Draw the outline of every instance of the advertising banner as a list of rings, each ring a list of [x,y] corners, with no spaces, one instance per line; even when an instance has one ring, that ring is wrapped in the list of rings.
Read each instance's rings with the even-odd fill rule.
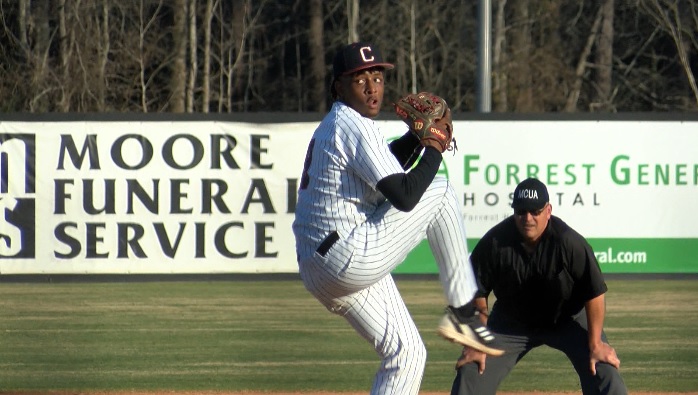
[[[0,121],[0,274],[198,273],[297,273],[292,226],[299,178],[307,146],[317,122],[261,123],[207,121],[112,121],[38,122]],[[462,200],[463,213],[471,248],[488,229],[511,214],[511,195],[516,184],[530,175],[548,184],[554,213],[590,240],[604,272],[633,273],[698,273],[698,154],[698,122],[644,121],[454,121],[459,151],[445,154],[440,173],[450,179]],[[395,271],[401,273],[435,273],[437,268],[425,242]],[[389,140],[405,132],[400,121],[377,121]]]
[[[490,121],[456,123],[459,151],[454,155],[444,155],[443,171],[462,194],[464,215],[471,247],[492,226],[512,214],[511,204],[513,191],[518,182],[528,177],[538,177],[548,186],[554,213],[588,239],[594,250],[604,272],[629,273],[698,273],[698,212],[695,208],[698,194],[698,122],[604,121]],[[430,261],[428,247],[423,244],[398,271],[410,272]]]

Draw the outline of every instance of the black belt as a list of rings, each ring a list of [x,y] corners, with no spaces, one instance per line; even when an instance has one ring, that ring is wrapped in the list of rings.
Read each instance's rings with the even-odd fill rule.
[[[330,249],[340,238],[337,232],[333,231],[323,240],[319,246],[316,251],[320,256],[324,257]]]

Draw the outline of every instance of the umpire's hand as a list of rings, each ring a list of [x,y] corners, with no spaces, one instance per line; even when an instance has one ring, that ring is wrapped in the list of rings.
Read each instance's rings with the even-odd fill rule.
[[[613,366],[617,369],[619,369],[620,361],[618,357],[614,348],[607,343],[603,342],[599,342],[597,345],[590,350],[590,369],[593,375],[596,375],[596,362],[604,362],[609,364]]]
[[[483,374],[485,369],[487,355],[484,353],[473,349],[468,347],[464,347],[461,357],[458,360],[454,369],[459,370],[463,366],[469,363],[474,363],[478,365],[479,374]]]

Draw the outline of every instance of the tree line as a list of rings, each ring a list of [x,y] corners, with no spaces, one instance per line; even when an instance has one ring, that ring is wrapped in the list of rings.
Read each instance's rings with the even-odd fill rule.
[[[387,73],[386,101],[394,100],[404,93],[428,90],[444,96],[455,111],[466,112],[476,110],[477,70],[478,0],[77,0],[0,0],[0,111],[39,113],[133,112],[210,113],[256,112],[325,112],[332,102],[328,92],[333,54],[340,45],[359,40],[374,42],[397,68]],[[695,0],[492,0],[491,45],[491,108],[493,112],[684,112],[698,110],[698,91],[694,70],[698,69],[698,5]]]

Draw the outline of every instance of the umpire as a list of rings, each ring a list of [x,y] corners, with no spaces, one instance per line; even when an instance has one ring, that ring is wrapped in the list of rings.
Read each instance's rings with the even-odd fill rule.
[[[485,354],[466,348],[456,365],[457,375],[453,384],[451,395],[493,395],[502,381],[519,361],[533,348],[546,345],[564,353],[571,362],[579,377],[583,394],[628,394],[618,370],[620,362],[613,347],[608,344],[603,328],[605,313],[605,294],[607,287],[592,249],[583,237],[559,218],[551,215],[552,210],[546,186],[538,179],[530,178],[521,182],[515,189],[512,206],[514,213],[487,232],[474,248],[471,257],[479,288],[476,301],[482,319],[497,336],[496,345],[507,351],[503,356],[486,358]],[[488,319],[487,297],[493,291],[496,299]]]

